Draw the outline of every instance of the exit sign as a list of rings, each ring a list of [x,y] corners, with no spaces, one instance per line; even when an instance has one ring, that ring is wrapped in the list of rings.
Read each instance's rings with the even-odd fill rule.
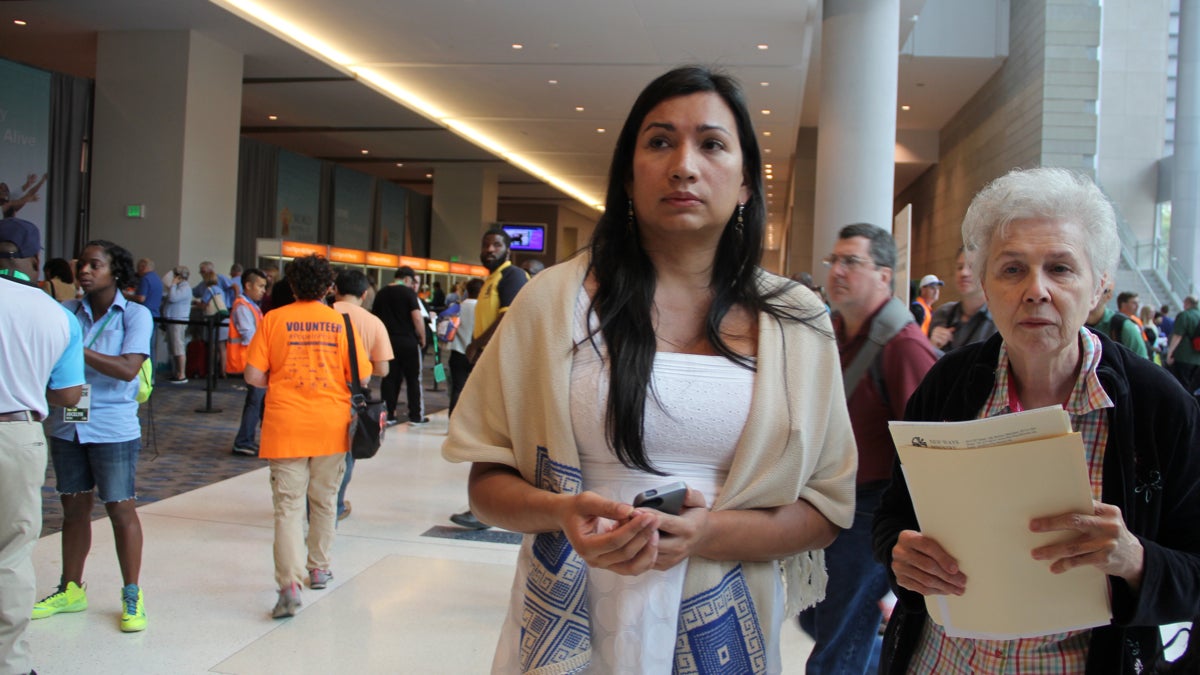
[[[144,218],[144,205],[138,204],[126,205],[126,216],[129,218]]]

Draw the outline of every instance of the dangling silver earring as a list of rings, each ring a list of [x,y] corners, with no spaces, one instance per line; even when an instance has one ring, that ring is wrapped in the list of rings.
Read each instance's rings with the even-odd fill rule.
[[[735,231],[739,238],[744,234],[744,203],[739,203],[737,210],[737,217],[735,225]]]
[[[634,230],[634,213],[632,201],[631,199],[628,200],[627,219],[627,233],[632,234]]]

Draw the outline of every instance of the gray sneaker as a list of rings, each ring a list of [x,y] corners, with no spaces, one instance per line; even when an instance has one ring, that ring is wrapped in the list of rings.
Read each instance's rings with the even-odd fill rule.
[[[309,573],[310,587],[313,589],[324,589],[333,577],[331,570],[324,570],[317,568],[313,568]]]
[[[296,583],[292,583],[287,587],[279,590],[277,603],[272,612],[272,616],[277,619],[290,617],[294,616],[297,610],[302,604],[300,597],[300,586]]]

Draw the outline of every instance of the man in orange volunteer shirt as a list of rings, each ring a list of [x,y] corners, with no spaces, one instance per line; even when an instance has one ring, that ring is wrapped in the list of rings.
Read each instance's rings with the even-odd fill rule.
[[[274,557],[278,600],[272,614],[276,618],[292,617],[301,604],[300,591],[306,572],[312,589],[324,589],[331,578],[330,555],[335,533],[337,492],[345,469],[344,455],[349,447],[349,432],[352,415],[348,383],[351,377],[349,347],[342,315],[322,302],[334,283],[334,272],[328,261],[319,255],[295,259],[287,278],[297,300],[266,315],[250,345],[244,376],[249,385],[267,388],[259,455],[269,461],[274,510]],[[355,336],[359,375],[369,381],[371,367],[366,350]],[[309,504],[308,535],[304,536],[304,509],[306,496]]]

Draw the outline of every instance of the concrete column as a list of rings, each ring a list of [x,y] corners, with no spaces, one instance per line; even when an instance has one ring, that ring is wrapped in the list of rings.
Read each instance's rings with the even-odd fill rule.
[[[890,231],[892,222],[899,41],[899,0],[824,0],[821,45],[820,105],[817,150],[812,266],[815,275],[823,279],[825,271],[819,261],[832,249],[839,228],[852,222],[868,222]]]
[[[1172,206],[1169,245],[1171,264],[1178,276],[1172,275],[1171,284],[1183,283],[1187,286],[1172,288],[1180,296],[1195,295],[1197,280],[1200,276],[1200,253],[1197,234],[1200,229],[1200,154],[1200,9],[1195,2],[1184,0],[1180,5],[1180,15],[1173,176],[1171,195]]]
[[[495,169],[469,165],[438,166],[435,172],[433,189],[430,246],[430,256],[435,259],[448,260],[455,256],[468,263],[477,263],[481,236],[485,225],[495,222],[497,217],[498,181]]]
[[[223,274],[233,261],[243,65],[242,55],[198,33],[187,31],[124,31],[101,33],[98,39],[91,189],[91,238],[107,238],[131,250],[135,257],[152,257],[161,272],[180,262],[195,270],[199,261],[212,260]],[[127,205],[144,205],[144,219],[126,217]]]

